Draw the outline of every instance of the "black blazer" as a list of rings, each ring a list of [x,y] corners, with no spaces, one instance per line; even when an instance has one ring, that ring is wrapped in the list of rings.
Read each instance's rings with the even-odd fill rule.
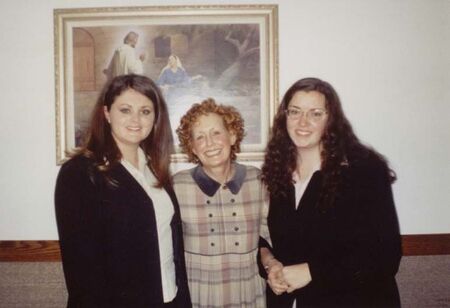
[[[378,159],[373,157],[364,162],[342,167],[343,184],[338,189],[337,198],[333,207],[325,212],[320,211],[316,205],[322,189],[322,173],[319,171],[314,174],[301,200],[297,211],[295,207],[295,187],[291,184],[287,185],[287,197],[271,197],[268,222],[273,247],[272,252],[277,259],[286,266],[305,262],[309,264],[312,280],[309,285],[290,294],[276,296],[268,286],[267,295],[268,307],[291,307],[295,297],[298,307],[400,307],[399,297],[395,278],[401,257],[401,241],[398,222],[386,165]],[[265,273],[260,264],[260,272],[264,277]]]
[[[69,295],[68,307],[163,307],[160,262],[155,214],[152,201],[140,185],[120,163],[111,170],[111,178],[117,182],[116,187],[108,184],[86,157],[78,156],[68,161],[62,166],[57,179],[55,194],[55,202],[56,214],[64,272]],[[179,207],[172,188],[165,188],[172,201],[175,213],[171,223],[173,239],[174,259],[176,270],[177,297],[180,307],[191,307],[186,274]]]

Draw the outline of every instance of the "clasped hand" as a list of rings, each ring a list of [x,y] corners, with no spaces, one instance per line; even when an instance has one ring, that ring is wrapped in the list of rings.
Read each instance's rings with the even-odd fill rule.
[[[280,295],[285,292],[290,293],[297,289],[303,288],[312,281],[311,275],[309,269],[308,263],[304,263],[287,266],[283,266],[283,264],[277,260],[275,258],[270,264],[267,269],[268,278],[267,281],[268,284],[272,290],[276,295]]]

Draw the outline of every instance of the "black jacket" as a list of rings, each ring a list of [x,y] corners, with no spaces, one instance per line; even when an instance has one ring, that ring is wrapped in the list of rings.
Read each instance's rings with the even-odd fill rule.
[[[69,295],[68,307],[162,307],[163,303],[160,262],[155,214],[152,201],[142,188],[120,163],[112,169],[110,175],[117,182],[116,187],[108,184],[87,158],[79,156],[68,161],[61,167],[56,184],[55,199],[56,214],[64,272]],[[178,292],[179,307],[191,307],[186,274],[179,207],[172,188],[165,188],[172,201],[175,212],[171,225]]]
[[[301,200],[297,211],[295,207],[295,189],[292,184],[288,184],[286,197],[271,197],[268,222],[273,247],[272,251],[277,259],[285,265],[290,265],[308,262],[312,279],[309,285],[290,294],[276,295],[267,287],[268,307],[292,307],[292,303],[296,297],[298,307],[395,307],[401,306],[395,279],[401,257],[401,238],[387,168],[383,162],[373,156],[362,162],[342,167],[343,184],[338,189],[337,198],[333,206],[323,213],[316,205],[322,189],[322,174],[320,170],[314,174]],[[261,275],[265,274],[260,267]]]

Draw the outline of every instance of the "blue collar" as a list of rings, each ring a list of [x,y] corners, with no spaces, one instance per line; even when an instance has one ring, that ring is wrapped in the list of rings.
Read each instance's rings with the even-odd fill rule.
[[[220,188],[221,184],[217,182],[208,176],[200,165],[199,165],[191,170],[191,175],[196,183],[203,192],[211,198],[217,191]],[[237,163],[233,163],[235,169],[235,173],[233,178],[225,184],[230,190],[234,194],[238,193],[243,183],[246,176],[246,167],[243,165]]]

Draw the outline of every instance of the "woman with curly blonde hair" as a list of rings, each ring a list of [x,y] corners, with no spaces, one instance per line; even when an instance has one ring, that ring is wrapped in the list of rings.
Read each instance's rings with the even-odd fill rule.
[[[260,172],[257,168],[236,163],[236,155],[240,150],[240,144],[244,136],[244,122],[238,111],[233,107],[216,104],[213,99],[208,99],[199,104],[194,104],[181,119],[177,132],[183,152],[187,154],[190,162],[198,163],[197,167],[177,173],[174,177],[174,188],[180,205],[184,235],[186,264],[193,307],[265,307],[265,283],[258,273],[257,261],[258,242],[261,237],[270,242],[266,221],[267,211],[266,194],[260,180]]]
[[[401,257],[401,247],[399,227],[390,184],[396,179],[393,171],[389,169],[387,162],[380,154],[360,142],[343,112],[338,95],[330,84],[317,78],[305,78],[294,83],[285,94],[276,115],[262,170],[262,178],[270,193],[270,206],[268,221],[272,245],[266,243],[261,250],[261,273],[268,276],[267,304],[269,308],[314,307],[398,307],[400,303],[395,277]]]

